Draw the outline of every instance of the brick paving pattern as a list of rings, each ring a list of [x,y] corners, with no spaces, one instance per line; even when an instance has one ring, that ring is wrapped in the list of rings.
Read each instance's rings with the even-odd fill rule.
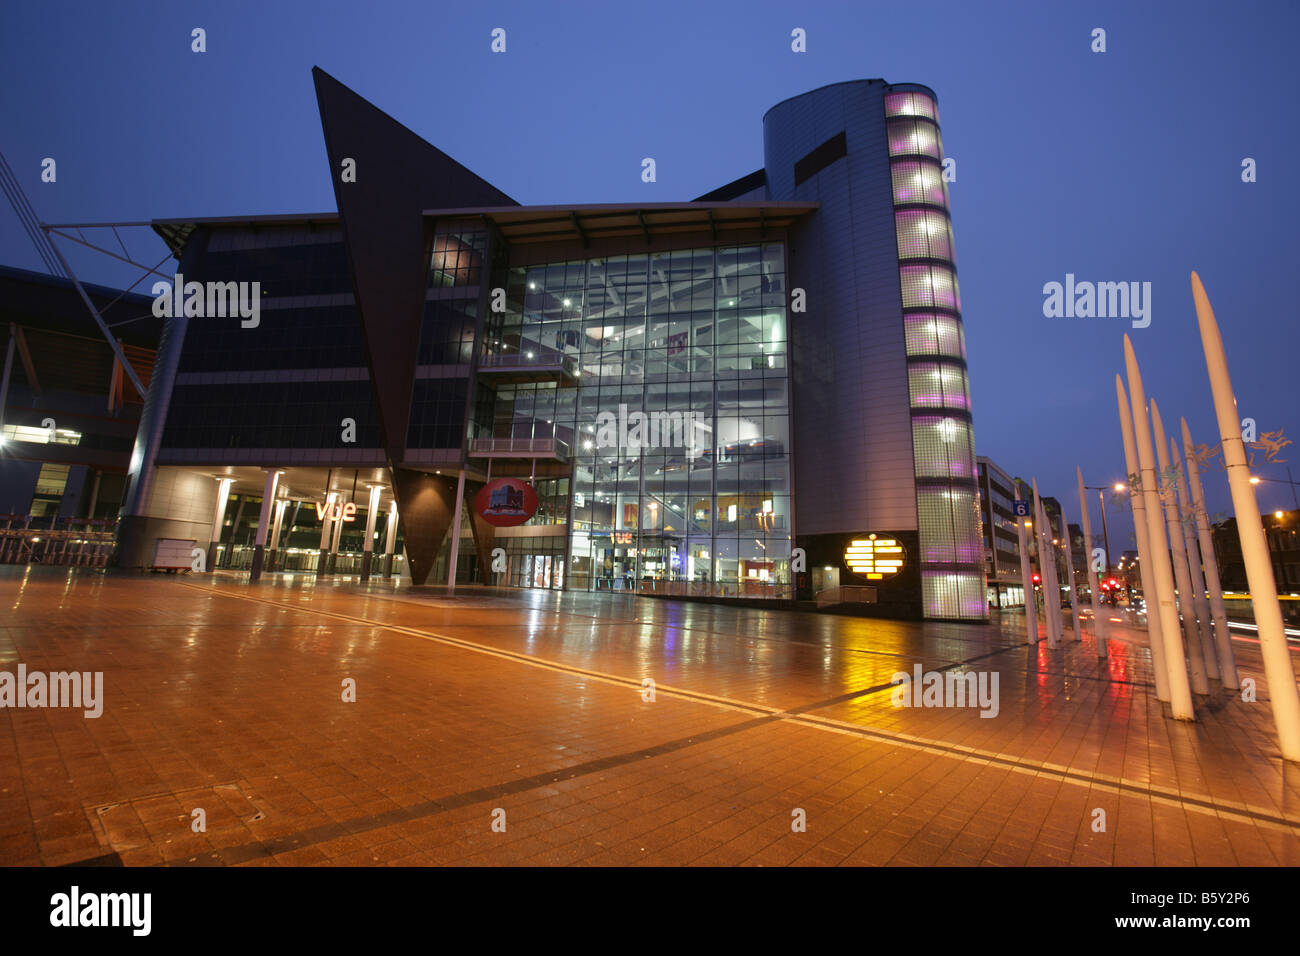
[[[1018,618],[990,626],[903,623],[582,593],[409,590],[298,579],[250,585],[233,576],[135,577],[81,570],[0,568],[0,670],[104,672],[103,715],[90,720],[78,709],[0,709],[0,864],[57,865],[103,858],[128,865],[1300,865],[1300,769],[1280,761],[1257,642],[1235,640],[1239,670],[1259,685],[1255,704],[1222,690],[1199,703],[1196,725],[1167,720],[1156,701],[1143,634],[1115,623],[1109,660],[1098,662],[1085,610],[1085,640],[1055,651],[1025,642]],[[893,707],[891,677],[919,663],[925,671],[959,668],[999,675],[999,714],[985,719],[977,708]],[[344,679],[356,680],[356,703],[342,701]],[[195,808],[206,813],[206,833],[190,829]],[[492,829],[495,810],[504,810],[505,832]],[[1093,831],[1097,808],[1105,812],[1105,832]],[[807,829],[791,828],[800,810]]]

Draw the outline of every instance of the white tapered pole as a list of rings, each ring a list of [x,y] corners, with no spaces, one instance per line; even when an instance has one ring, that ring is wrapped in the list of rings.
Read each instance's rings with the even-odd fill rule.
[[[1240,687],[1231,640],[1213,543],[1194,446],[1186,420],[1182,418],[1181,427],[1191,500],[1195,511],[1197,535],[1201,553],[1215,635],[1215,643],[1221,679],[1225,687],[1236,691]]]
[[[1092,538],[1090,517],[1081,468],[1077,467],[1078,492],[1081,509],[1081,519],[1085,542],[1085,560],[1094,617],[1094,632],[1098,658],[1105,659],[1107,655],[1103,606],[1100,602],[1099,584],[1091,553]]]
[[[1030,520],[1026,517],[1017,517],[1017,530],[1023,586],[1025,598],[1026,636],[1029,644],[1037,644],[1039,639],[1036,604],[1032,580],[1032,572],[1028,545],[1026,523]],[[1018,483],[1017,488],[1022,501],[1025,494],[1023,486]]]
[[[1044,597],[1044,612],[1047,620],[1049,648],[1055,649],[1059,647],[1063,636],[1061,617],[1059,581],[1056,574],[1054,548],[1051,543],[1051,527],[1040,498],[1035,479],[1031,479],[1034,497],[1038,535],[1040,566]]]
[[[1139,571],[1147,617],[1148,644],[1151,654],[1158,701],[1170,702],[1168,668],[1164,659],[1164,645],[1159,606],[1151,574],[1152,565],[1144,498],[1140,486],[1139,464],[1137,456],[1131,407],[1128,396],[1120,376],[1116,375],[1116,392],[1129,488],[1129,495],[1139,558]]]
[[[1190,667],[1192,691],[1204,696],[1209,694],[1208,674],[1196,621],[1195,598],[1183,534],[1175,501],[1168,451],[1169,447],[1156,401],[1152,397],[1150,404],[1153,438],[1161,482],[1159,495],[1164,512],[1173,568],[1177,590],[1177,602],[1181,616],[1181,624]]]
[[[1142,492],[1147,520],[1151,582],[1155,588],[1155,599],[1160,609],[1160,626],[1169,680],[1171,712],[1175,719],[1195,721],[1195,715],[1175,598],[1173,571],[1167,539],[1166,524],[1158,492],[1159,484],[1143,385],[1135,354],[1129,336],[1124,334],[1124,347]]]
[[[1171,437],[1169,441],[1171,467],[1177,492],[1181,531],[1194,594],[1194,604],[1202,653],[1205,663],[1207,676],[1212,681],[1220,681],[1220,671],[1213,639],[1212,625],[1202,569],[1202,565],[1195,536],[1195,517],[1190,501],[1188,487],[1176,441]]]
[[[1237,409],[1220,332],[1209,301],[1198,275],[1192,271],[1191,280],[1196,312],[1211,385],[1223,452],[1265,671],[1282,756],[1287,760],[1300,762],[1300,695],[1287,644],[1271,561],[1254,490],[1250,483]]]
[[[1065,505],[1061,504],[1060,515],[1065,548],[1064,549],[1066,563],[1067,583],[1071,608],[1074,639],[1077,643],[1082,641],[1082,635],[1080,621],[1078,596],[1076,587],[1072,554],[1072,543],[1070,537],[1068,519],[1064,510]]]

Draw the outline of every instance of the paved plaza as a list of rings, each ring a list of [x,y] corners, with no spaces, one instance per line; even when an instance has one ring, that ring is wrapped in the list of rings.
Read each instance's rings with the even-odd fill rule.
[[[234,575],[152,576],[54,568],[0,568],[0,670],[103,672],[102,716],[71,708],[0,708],[0,863],[14,865],[496,865],[1300,865],[1300,772],[1280,761],[1257,643],[1235,640],[1240,673],[1257,681],[1257,703],[1221,691],[1200,703],[1194,726],[1162,718],[1143,634],[1117,623],[1109,659],[1098,662],[1088,620],[1083,643],[1027,645],[1018,615],[990,626],[906,623],[588,593],[417,590],[298,577],[250,585]],[[997,674],[997,716],[982,717],[979,707],[894,707],[893,674],[921,670]]]

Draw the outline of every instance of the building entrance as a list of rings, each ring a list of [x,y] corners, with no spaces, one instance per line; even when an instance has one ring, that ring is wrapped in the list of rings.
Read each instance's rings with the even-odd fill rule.
[[[664,536],[638,536],[635,532],[592,534],[590,549],[592,573],[592,590],[660,590],[663,583],[683,580],[682,541]]]

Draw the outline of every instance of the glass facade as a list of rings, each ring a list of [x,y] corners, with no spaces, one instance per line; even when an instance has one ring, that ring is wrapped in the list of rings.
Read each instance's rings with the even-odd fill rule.
[[[923,611],[926,617],[953,618],[982,617],[986,600],[980,504],[975,467],[970,398],[960,314],[961,310],[936,102],[920,90],[886,93],[885,107],[904,320],[915,468]]]
[[[516,577],[553,579],[562,566],[570,588],[790,596],[791,498],[784,244],[770,243],[617,256],[513,267],[507,271],[507,311],[489,314],[484,344],[487,354],[517,354],[521,362],[568,362],[576,372],[576,387],[557,382],[502,384],[477,404],[473,434],[492,438],[559,439],[572,455],[572,483],[538,481],[543,506],[529,523],[569,523],[568,554],[529,545]]]

